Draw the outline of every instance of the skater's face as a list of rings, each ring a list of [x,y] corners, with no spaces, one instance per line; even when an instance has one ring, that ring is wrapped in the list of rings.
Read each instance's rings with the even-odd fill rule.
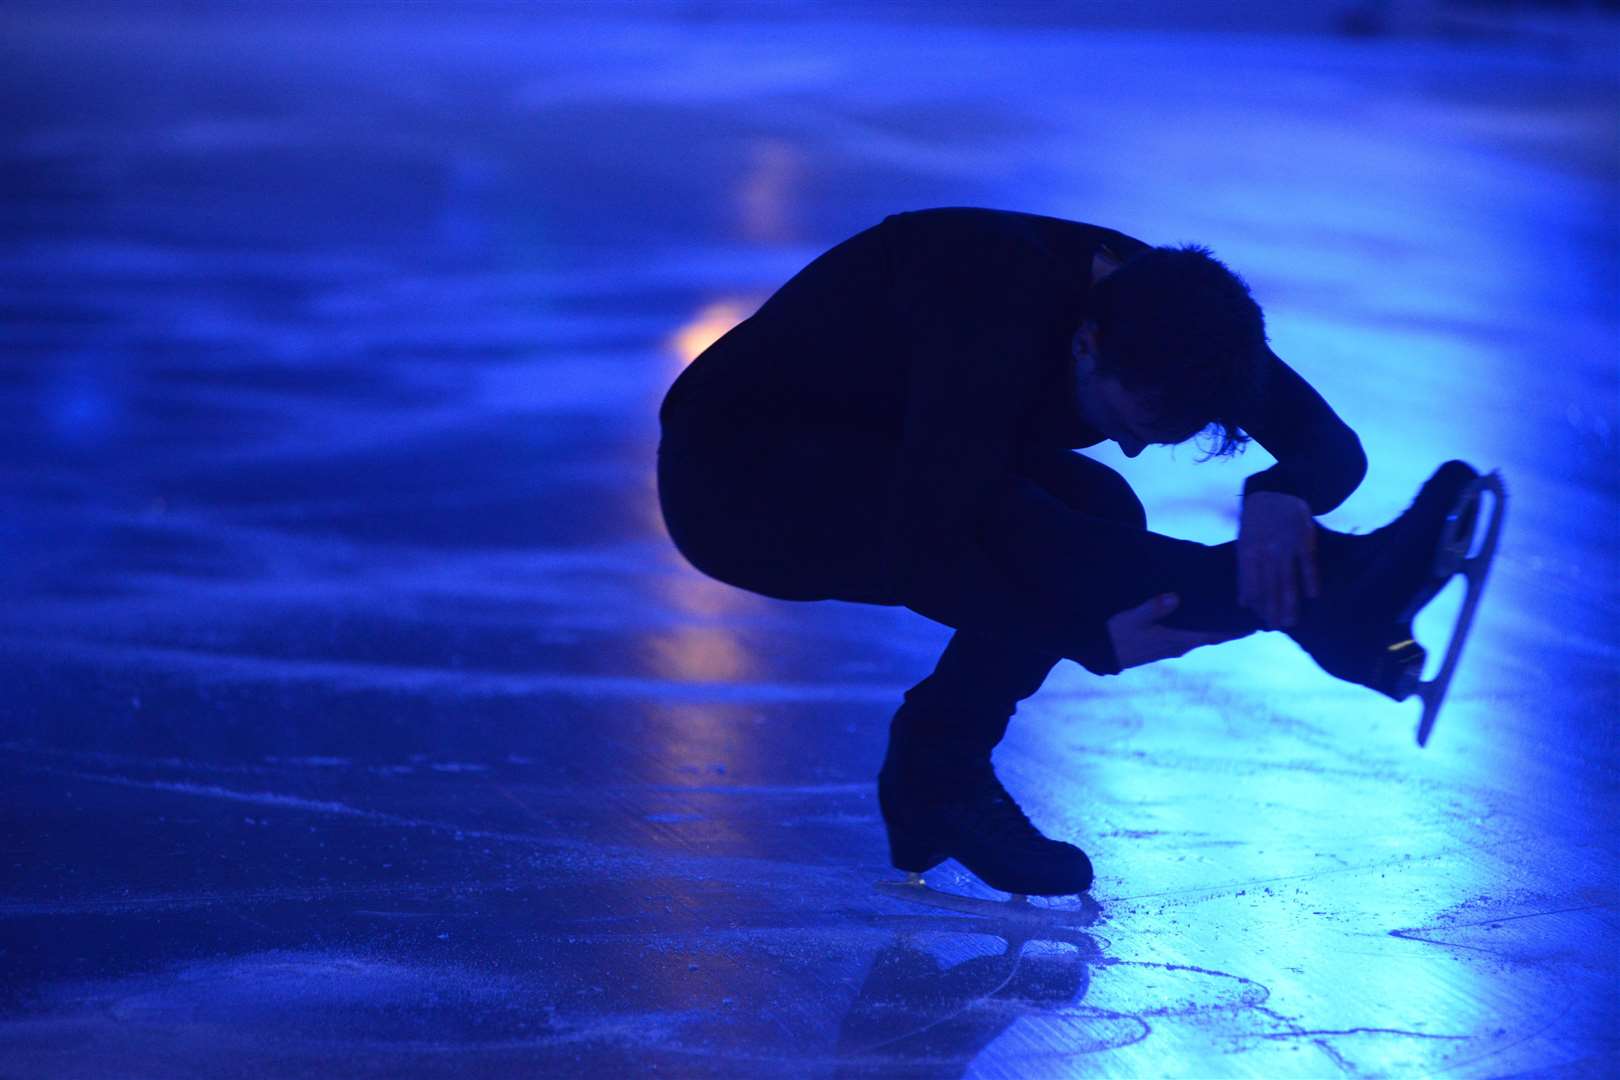
[[[1076,333],[1074,349],[1078,405],[1082,418],[1095,430],[1117,443],[1125,456],[1135,458],[1148,444],[1178,444],[1189,437],[1184,431],[1170,429],[1160,422],[1146,397],[1126,389],[1114,375],[1097,374],[1097,345],[1094,327],[1088,323]]]

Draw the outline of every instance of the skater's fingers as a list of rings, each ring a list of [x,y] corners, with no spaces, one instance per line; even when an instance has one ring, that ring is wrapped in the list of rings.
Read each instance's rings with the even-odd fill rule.
[[[1179,604],[1179,595],[1174,593],[1167,593],[1156,597],[1138,607],[1135,611],[1145,613],[1144,618],[1147,623],[1155,623],[1172,613]]]
[[[1293,556],[1290,552],[1287,556],[1278,559],[1275,570],[1277,606],[1276,611],[1276,625],[1284,627],[1291,626],[1295,619],[1297,590],[1296,577],[1296,564]]]
[[[1124,627],[1131,630],[1141,630],[1151,626],[1175,610],[1179,603],[1179,596],[1173,592],[1155,596],[1134,608],[1128,609],[1114,616],[1109,622],[1117,621]]]
[[[1255,612],[1268,629],[1276,629],[1285,611],[1283,566],[1291,566],[1291,560],[1284,556],[1278,544],[1253,544],[1249,561],[1247,600],[1239,601]]]
[[[1285,603],[1285,627],[1292,627],[1296,623],[1303,594],[1309,596],[1309,586],[1307,578],[1309,557],[1306,553],[1301,552],[1288,561],[1286,570]]]
[[[1122,669],[1181,654],[1192,645],[1182,646],[1176,636],[1191,633],[1157,625],[1158,620],[1170,614],[1179,603],[1179,597],[1172,593],[1153,597],[1137,607],[1121,611],[1107,620],[1107,629],[1119,664]]]
[[[1264,573],[1264,608],[1266,622],[1270,628],[1275,629],[1281,624],[1285,611],[1286,576],[1282,573],[1283,560],[1279,559],[1277,550],[1272,548],[1267,551]]]
[[[1168,597],[1156,597],[1137,607],[1119,613],[1108,620],[1108,629],[1119,665],[1123,669],[1183,655],[1195,648],[1227,641],[1244,635],[1238,632],[1188,630],[1157,625],[1157,621],[1175,608],[1178,598],[1169,593]]]
[[[1314,560],[1315,530],[1308,503],[1298,497],[1284,493],[1257,491],[1244,496],[1238,543],[1239,604],[1254,611],[1266,628],[1277,629],[1293,625],[1298,615],[1301,588],[1312,597],[1316,588]]]
[[[1273,606],[1271,616],[1274,629],[1292,627],[1298,618],[1301,567],[1305,557],[1300,547],[1288,545],[1279,550],[1271,568]]]

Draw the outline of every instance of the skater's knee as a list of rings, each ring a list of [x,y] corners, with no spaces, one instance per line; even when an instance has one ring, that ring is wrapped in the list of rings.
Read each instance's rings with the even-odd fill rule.
[[[1021,463],[1028,476],[1071,509],[1087,516],[1105,519],[1138,528],[1146,528],[1145,508],[1126,480],[1115,470],[1082,454],[1067,449],[1054,451],[1047,448],[1026,447]]]
[[[1118,473],[1106,467],[1101,467],[1105,476],[1098,477],[1093,515],[1142,529],[1146,529],[1147,519],[1144,505],[1125,479]]]

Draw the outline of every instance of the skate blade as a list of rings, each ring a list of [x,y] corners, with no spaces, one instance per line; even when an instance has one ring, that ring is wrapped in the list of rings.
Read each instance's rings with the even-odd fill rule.
[[[1462,488],[1445,517],[1430,566],[1428,579],[1398,614],[1397,623],[1411,623],[1418,615],[1443,589],[1453,575],[1464,570],[1468,561],[1467,554],[1477,537],[1481,503],[1481,492],[1488,488],[1485,477],[1476,477]],[[1397,701],[1415,692],[1420,671],[1402,680],[1403,690],[1397,694]],[[1408,641],[1390,647],[1392,651],[1416,643]]]
[[[1424,704],[1415,738],[1420,747],[1426,746],[1455,671],[1474,619],[1491,562],[1496,552],[1505,515],[1506,497],[1505,484],[1498,470],[1471,482],[1448,519],[1447,531],[1436,559],[1436,573],[1448,578],[1454,573],[1462,573],[1467,580],[1466,593],[1456,626],[1436,677],[1426,682],[1415,680],[1411,690]],[[1470,557],[1468,553],[1475,538],[1479,504],[1485,491],[1492,495],[1489,517],[1478,553]],[[1471,506],[1475,513],[1465,513]]]
[[[1001,901],[960,895],[936,889],[926,883],[920,874],[912,873],[903,881],[884,880],[875,883],[876,890],[885,895],[936,908],[974,916],[996,923],[1019,925],[1037,929],[1076,928],[1088,926],[1095,922],[1098,909],[1096,903],[1084,894],[1080,894],[1075,906],[1049,906],[1032,904],[1027,896],[1013,893],[1009,900]]]

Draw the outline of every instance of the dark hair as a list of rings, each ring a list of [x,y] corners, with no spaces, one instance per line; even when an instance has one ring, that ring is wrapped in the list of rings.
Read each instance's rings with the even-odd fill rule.
[[[1093,287],[1091,309],[1098,336],[1098,373],[1115,377],[1125,389],[1142,397],[1164,426],[1187,430],[1179,443],[1207,431],[1214,441],[1205,458],[1232,456],[1251,440],[1239,427],[1238,418],[1259,392],[1264,359],[1268,354],[1263,314],[1244,280],[1213,256],[1207,247],[1189,244],[1178,247],[1156,247],[1136,253]]]

